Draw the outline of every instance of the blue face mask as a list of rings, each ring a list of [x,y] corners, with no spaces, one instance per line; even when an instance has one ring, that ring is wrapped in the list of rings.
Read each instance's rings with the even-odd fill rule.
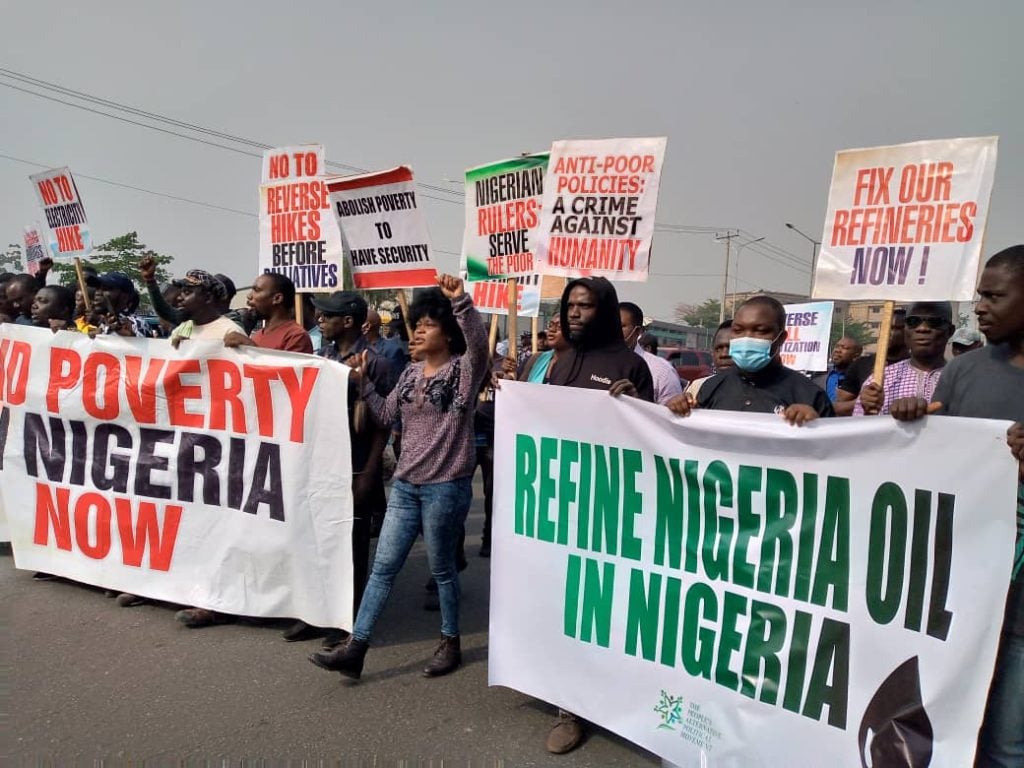
[[[740,370],[748,372],[756,372],[767,366],[772,358],[772,346],[775,340],[746,337],[741,337],[730,340],[730,357]]]

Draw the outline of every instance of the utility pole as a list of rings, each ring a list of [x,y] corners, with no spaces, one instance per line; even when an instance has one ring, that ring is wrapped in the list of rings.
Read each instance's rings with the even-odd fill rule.
[[[785,226],[799,235],[811,243],[811,268],[808,297],[810,299],[813,293],[814,275],[816,269],[817,257],[817,250],[821,243],[803,232],[790,223],[786,222]]]
[[[720,310],[719,323],[723,322],[725,318],[725,307],[728,285],[729,268],[731,252],[731,240],[739,235],[739,231],[731,231],[727,230],[725,234],[716,234],[714,239],[717,241],[725,241],[725,264],[720,303]]]
[[[763,236],[745,242],[738,245],[737,250],[736,261],[734,273],[733,288],[733,300],[732,302],[730,316],[734,316],[736,307],[736,296],[738,293],[738,289],[740,257],[743,248],[767,239]]]

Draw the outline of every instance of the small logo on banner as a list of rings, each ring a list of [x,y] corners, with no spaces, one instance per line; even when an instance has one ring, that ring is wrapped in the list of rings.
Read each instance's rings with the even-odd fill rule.
[[[654,711],[659,715],[661,722],[657,729],[675,730],[675,726],[681,725],[683,717],[683,697],[676,697],[669,694],[661,689],[659,703],[654,707]]]

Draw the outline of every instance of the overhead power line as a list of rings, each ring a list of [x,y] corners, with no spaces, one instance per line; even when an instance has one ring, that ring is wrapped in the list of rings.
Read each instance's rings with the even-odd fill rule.
[[[262,159],[262,150],[273,149],[273,145],[178,119],[78,90],[0,66],[0,76],[21,84],[0,81],[0,85],[32,96],[122,122],[238,154]],[[93,176],[76,174],[93,181],[182,202],[255,218],[254,213]],[[750,252],[798,272],[809,274],[808,264],[793,254],[767,241],[750,245]],[[728,228],[717,226],[657,223],[654,231],[685,235],[712,235]],[[464,191],[416,181],[418,187],[452,196],[439,197],[421,192],[422,197],[440,202],[461,205]],[[369,172],[366,168],[329,160],[325,163],[332,168],[353,172]],[[40,167],[48,166],[7,155],[0,155],[6,159]],[[104,110],[114,110],[151,122],[144,122]],[[24,87],[26,85],[49,92],[43,93]],[[151,124],[157,122],[180,130]],[[739,231],[752,239],[752,234],[744,230]],[[68,98],[87,102],[83,104],[67,100]],[[245,149],[220,142],[242,145]]]
[[[170,194],[111,180],[75,172],[75,178],[82,178],[151,195],[236,214],[256,219],[257,214],[250,212]],[[46,169],[54,166],[47,164],[31,161],[5,154],[0,154],[0,158],[15,162]]]
[[[272,145],[214,130],[122,104],[34,78],[0,67],[0,75],[19,82],[93,104],[124,112],[132,115],[261,150],[274,149]],[[167,128],[115,114],[7,82],[0,81],[0,85],[39,98],[133,125],[251,157],[262,158],[262,153],[239,148]],[[418,187],[457,197],[464,197],[464,190],[447,188],[417,181]],[[325,164],[336,169],[352,172],[370,172],[366,168],[329,160]],[[461,205],[461,200],[438,197],[421,193],[424,198]]]

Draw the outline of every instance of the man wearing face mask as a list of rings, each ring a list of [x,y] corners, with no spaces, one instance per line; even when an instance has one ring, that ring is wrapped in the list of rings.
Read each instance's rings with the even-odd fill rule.
[[[735,367],[711,377],[702,385],[696,399],[684,394],[673,399],[667,406],[678,415],[686,416],[695,407],[722,410],[780,414],[790,424],[801,425],[817,418],[834,415],[833,407],[825,392],[802,375],[783,366],[778,355],[786,338],[786,311],[781,303],[769,296],[755,296],[742,304],[737,310],[733,319],[729,353]]]

